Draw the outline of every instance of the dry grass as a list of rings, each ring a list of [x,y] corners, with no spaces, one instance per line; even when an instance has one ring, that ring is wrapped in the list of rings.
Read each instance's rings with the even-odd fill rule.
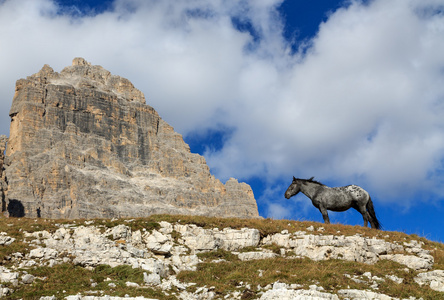
[[[434,257],[435,265],[434,263],[434,268],[437,269],[444,270],[444,244],[438,243],[434,243],[431,245],[427,245],[427,248],[430,249],[431,253]]]

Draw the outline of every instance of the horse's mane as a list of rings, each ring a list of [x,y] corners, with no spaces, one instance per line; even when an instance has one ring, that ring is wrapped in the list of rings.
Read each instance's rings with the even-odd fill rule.
[[[314,181],[314,177],[309,178],[311,179],[298,179],[305,182],[308,182],[318,184],[323,186],[325,185],[320,182],[315,180]]]

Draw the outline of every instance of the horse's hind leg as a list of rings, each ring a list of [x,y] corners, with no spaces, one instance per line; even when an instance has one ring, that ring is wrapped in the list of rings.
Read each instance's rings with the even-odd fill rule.
[[[358,209],[357,210],[362,214],[364,223],[364,225],[362,226],[366,227],[368,226],[368,222],[369,220],[371,224],[371,219],[367,211],[365,206],[361,207],[363,206],[358,206]]]
[[[368,216],[366,211],[363,215],[364,225],[362,226],[367,227],[368,227]]]
[[[377,228],[377,226],[376,226],[373,218],[369,212],[367,210],[366,206],[359,205],[357,209],[362,215],[363,217],[364,223],[364,227],[366,227],[368,226],[368,222],[370,223],[370,227],[373,228]]]
[[[324,208],[320,207],[319,209],[323,217],[324,223],[326,224],[330,224],[330,222],[327,210]]]

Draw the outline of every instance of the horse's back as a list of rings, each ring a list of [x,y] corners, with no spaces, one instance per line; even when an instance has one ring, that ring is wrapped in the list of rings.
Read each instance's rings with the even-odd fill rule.
[[[364,205],[365,207],[369,199],[369,195],[365,190],[358,186],[354,185],[350,185],[346,186],[340,187],[335,187],[319,186],[318,188],[312,197],[308,197],[312,200],[313,205],[318,208],[322,207],[328,210],[337,211],[344,211],[352,207],[356,208],[356,207]]]
[[[347,185],[349,186],[342,187],[342,189],[351,195],[354,200],[368,199],[369,197],[369,195],[367,191],[360,187],[355,185]]]

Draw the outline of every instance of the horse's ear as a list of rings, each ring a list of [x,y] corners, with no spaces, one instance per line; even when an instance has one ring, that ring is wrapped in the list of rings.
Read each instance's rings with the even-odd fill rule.
[[[312,181],[314,178],[314,176],[309,179],[308,180],[308,181]]]
[[[296,179],[293,175],[293,181],[296,181]]]

